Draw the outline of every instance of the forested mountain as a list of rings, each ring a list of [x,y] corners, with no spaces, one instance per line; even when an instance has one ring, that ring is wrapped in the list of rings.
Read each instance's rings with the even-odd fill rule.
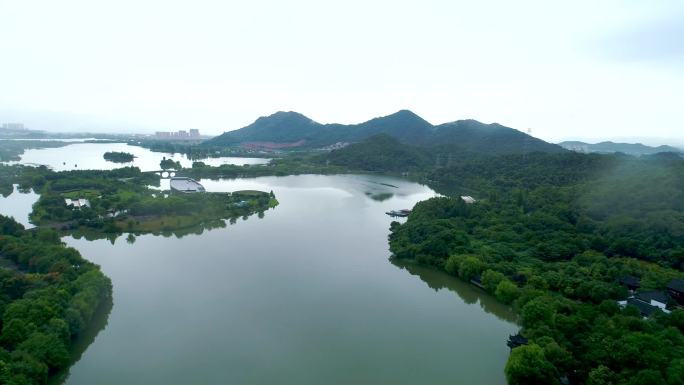
[[[417,171],[430,173],[435,172],[439,173],[448,168],[473,167],[482,167],[482,176],[488,175],[492,170],[488,162],[501,162],[501,169],[508,169],[511,164],[517,164],[524,154],[533,154],[523,149],[545,148],[549,144],[533,138],[543,144],[535,143],[526,138],[522,138],[521,142],[528,141],[527,144],[505,139],[510,136],[525,135],[514,130],[516,133],[501,133],[492,135],[473,133],[480,129],[468,127],[468,123],[454,125],[448,128],[454,133],[443,140],[434,139],[424,145],[414,145],[403,143],[387,134],[378,134],[362,141],[315,157],[318,162],[355,170],[382,172],[400,172]],[[548,147],[551,151],[538,150],[534,152],[538,159],[546,154],[549,162],[565,162],[573,156],[589,162],[591,158],[570,152],[555,152],[559,147]],[[521,170],[530,165],[525,163],[513,171]],[[436,179],[445,180],[449,176],[445,174]],[[512,163],[506,163],[510,160],[506,156],[516,160]],[[562,153],[566,157],[552,157]],[[480,165],[479,161],[484,161],[488,165]],[[456,137],[462,137],[463,141],[458,141]]]
[[[592,144],[579,141],[565,141],[558,144],[560,146],[569,150],[587,153],[614,153],[619,152],[631,155],[647,155],[666,152],[682,153],[681,149],[671,146],[663,145],[655,147],[649,146],[639,143],[619,143],[608,141]]]
[[[370,136],[378,134],[386,134],[404,143],[411,143],[422,142],[431,136],[434,127],[428,122],[409,110],[402,110],[393,114],[383,117],[376,118],[360,124],[347,126],[337,125],[343,131],[348,130],[345,141],[354,142],[362,140]]]
[[[284,112],[280,111],[266,117],[260,117],[253,123],[245,127],[238,130],[227,132],[216,138],[211,139],[206,143],[214,145],[227,145],[245,142],[255,142],[259,141],[283,143],[294,142],[301,140],[312,140],[315,136],[320,135],[321,131],[322,125],[296,112]]]
[[[322,147],[341,142],[355,143],[378,134],[386,134],[403,143],[426,147],[449,146],[451,150],[464,150],[495,153],[546,152],[560,152],[564,151],[561,147],[545,142],[514,129],[497,124],[484,124],[474,120],[463,120],[434,126],[409,110],[401,110],[394,114],[373,119],[363,123],[351,125],[335,124],[320,124],[296,112],[278,112],[272,115],[260,118],[250,125],[235,131],[230,131],[205,142],[205,146],[218,146],[244,145],[271,148],[293,147],[310,148]]]
[[[544,141],[517,130],[497,124],[486,124],[473,120],[461,120],[436,126],[432,134],[427,139],[425,144],[433,146],[448,145],[461,151],[504,154],[502,153],[517,153],[540,152],[557,153],[565,151],[560,147]]]
[[[359,143],[353,144],[339,150],[335,150],[321,157],[327,162],[332,165],[345,167],[350,169],[379,172],[401,172],[413,170],[421,170],[432,165],[433,161],[428,151],[422,148],[403,144],[387,134],[377,134]]]

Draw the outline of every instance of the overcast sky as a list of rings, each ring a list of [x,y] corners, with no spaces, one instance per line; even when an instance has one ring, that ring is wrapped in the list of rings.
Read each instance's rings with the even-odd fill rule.
[[[205,134],[215,134],[247,125],[258,117],[280,110],[296,110],[319,122],[355,123],[408,108],[435,124],[466,118],[495,122],[523,130],[532,129],[533,135],[552,141],[571,138],[657,137],[684,140],[684,1],[578,1],[406,1],[390,0],[298,1],[126,0],[108,1],[86,0],[0,0],[0,122],[20,119],[39,129],[98,129],[139,130],[199,128]]]

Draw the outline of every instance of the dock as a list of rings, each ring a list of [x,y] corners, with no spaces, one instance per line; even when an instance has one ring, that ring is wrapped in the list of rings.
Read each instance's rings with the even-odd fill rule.
[[[507,345],[511,350],[515,348],[520,346],[527,345],[530,341],[519,333],[515,334],[517,335],[509,335],[509,338],[507,342]]]

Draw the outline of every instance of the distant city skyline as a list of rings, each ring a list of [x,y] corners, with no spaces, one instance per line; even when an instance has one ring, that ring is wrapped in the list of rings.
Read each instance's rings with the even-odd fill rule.
[[[551,142],[573,139],[598,141],[623,137],[639,138],[646,144],[684,144],[684,116],[680,113],[684,89],[684,2],[667,0],[655,2],[594,1],[584,0],[561,2],[529,1],[360,1],[356,0],[321,2],[311,0],[242,2],[201,0],[192,3],[156,0],[104,3],[82,0],[1,2],[0,45],[0,122],[24,122],[28,128],[56,131],[135,132],[176,131],[196,127],[209,136],[247,126],[257,118],[282,110],[294,110],[322,123],[358,123],[407,108],[434,124],[463,119],[502,124]]]

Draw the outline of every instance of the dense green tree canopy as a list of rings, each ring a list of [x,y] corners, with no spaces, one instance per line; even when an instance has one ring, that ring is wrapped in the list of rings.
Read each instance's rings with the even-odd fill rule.
[[[530,339],[530,345],[513,349],[505,370],[510,384],[556,384],[565,376],[574,384],[681,384],[684,350],[684,310],[678,309],[669,314],[659,312],[647,320],[632,305],[621,310],[616,301],[627,297],[627,289],[619,284],[620,278],[627,275],[638,277],[644,290],[663,290],[670,280],[683,277],[684,249],[684,160],[668,157],[633,158],[620,155],[530,154],[525,156],[477,157],[428,173],[437,186],[450,195],[417,203],[405,224],[392,223],[389,245],[395,258],[433,266],[465,280],[480,277],[483,287],[502,302],[513,305],[519,314],[523,334]],[[467,204],[459,196],[459,191],[476,197],[477,203]]]
[[[76,250],[66,247],[52,230],[28,231],[9,217],[0,216],[0,259],[5,267],[0,268],[0,384],[43,384],[47,382],[48,375],[66,367],[70,361],[69,349],[73,339],[88,327],[96,311],[111,294],[111,282],[101,272],[97,266],[83,259]]]
[[[134,160],[135,156],[132,154],[125,152],[106,152],[103,154],[103,158],[108,161],[118,163],[126,163],[131,162]]]

